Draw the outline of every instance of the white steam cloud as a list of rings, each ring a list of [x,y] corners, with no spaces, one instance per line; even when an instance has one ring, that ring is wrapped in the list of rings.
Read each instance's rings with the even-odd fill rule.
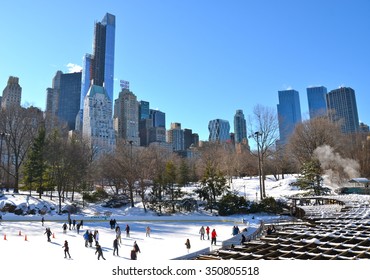
[[[354,178],[358,178],[360,175],[359,171],[360,167],[359,163],[353,159],[343,158],[336,152],[334,152],[333,148],[327,145],[323,145],[315,149],[314,154],[320,162],[321,166],[324,171],[324,179],[325,183],[332,185],[336,185],[338,187],[350,179]]]
[[[71,63],[69,63],[65,66],[67,66],[68,72],[69,73],[73,73],[80,72],[82,71],[82,67],[79,65]]]

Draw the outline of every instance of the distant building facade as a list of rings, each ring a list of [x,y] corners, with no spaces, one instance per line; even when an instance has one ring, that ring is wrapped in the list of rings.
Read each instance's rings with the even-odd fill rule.
[[[355,133],[359,132],[359,121],[356,101],[355,92],[352,88],[348,87],[343,87],[330,91],[327,95],[327,106],[329,117],[333,122],[337,122],[341,125],[341,129],[343,133]]]
[[[286,90],[278,91],[279,104],[277,106],[278,119],[279,127],[279,135],[280,133],[279,145],[284,146],[288,143],[289,139],[293,132],[295,128],[295,126],[301,122],[301,114],[299,94],[296,90],[292,89]]]
[[[4,110],[13,106],[21,106],[22,88],[19,83],[19,77],[9,76],[7,84],[3,91],[1,102],[1,106]]]
[[[212,142],[225,142],[230,140],[230,125],[228,121],[226,120],[219,119],[216,119],[209,121],[208,127],[209,133],[209,141]]]
[[[326,96],[327,92],[327,88],[323,86],[320,86],[316,87],[311,87],[307,88],[307,96],[309,112],[310,119],[312,119],[318,117],[326,116],[327,114]]]
[[[184,130],[181,129],[181,124],[179,123],[171,123],[171,127],[170,128],[167,132],[167,142],[172,144],[173,151],[183,151],[184,149]]]
[[[119,97],[115,100],[114,111],[114,126],[116,133],[117,139],[122,139],[126,141],[133,141],[133,145],[140,146],[139,127],[139,104],[135,95],[128,89],[121,89],[123,90],[119,93]]]
[[[243,110],[237,110],[234,116],[234,131],[235,143],[242,143],[246,138],[247,140],[247,134],[246,121],[243,112]]]
[[[83,138],[87,140],[93,150],[93,153],[99,156],[105,153],[112,153],[115,147],[115,132],[113,128],[112,109],[112,102],[104,88],[93,84],[85,97],[84,102],[83,126],[82,133]]]

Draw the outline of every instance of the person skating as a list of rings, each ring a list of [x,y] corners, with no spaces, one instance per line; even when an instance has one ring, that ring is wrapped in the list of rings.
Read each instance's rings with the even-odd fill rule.
[[[130,228],[128,224],[127,224],[125,229],[126,233],[126,237],[130,237]]]
[[[122,243],[121,236],[121,230],[119,226],[117,224],[116,230],[115,228],[116,234],[116,239],[120,240],[119,241],[119,243]]]
[[[200,229],[199,234],[200,232],[200,239],[202,240],[206,239],[204,238],[205,234],[205,230],[203,225]]]
[[[137,260],[137,254],[135,248],[133,247],[131,251],[130,258],[131,256],[131,260]]]
[[[141,253],[140,249],[136,241],[134,241],[134,245],[133,246],[136,252],[137,253]]]
[[[190,241],[188,238],[185,243],[186,248],[188,253],[189,253],[190,247],[191,249]]]
[[[210,240],[210,235],[209,237],[210,229],[208,225],[206,228],[207,239]]]
[[[68,242],[69,241],[65,240],[64,245],[62,248],[64,248],[65,259],[66,257],[67,259],[67,255],[68,255],[70,259],[71,257],[69,251],[69,247]]]
[[[94,238],[93,233],[90,231],[88,235],[88,242],[90,247],[92,247],[92,245]]]
[[[89,232],[87,229],[83,236],[85,243],[85,247],[88,247],[89,236]]]
[[[114,248],[113,253],[114,256],[116,252],[118,257],[119,256],[118,249],[119,245],[120,247],[118,240],[118,238],[115,238],[113,242],[113,250]]]
[[[52,233],[50,229],[51,228],[46,228],[46,230],[44,234],[48,235],[47,236],[47,241],[50,242],[51,242],[50,235],[51,237]]]
[[[213,229],[211,235],[211,246],[212,244],[216,245],[216,240],[217,234],[215,230],[216,229]]]
[[[103,259],[104,260],[106,260],[103,255],[103,252],[101,246],[98,244],[97,243],[95,254],[98,253],[98,260],[99,260],[101,256]]]
[[[146,237],[150,237],[151,228],[148,226],[146,228]]]
[[[66,233],[67,228],[67,224],[65,222],[62,227],[63,229],[63,233]]]

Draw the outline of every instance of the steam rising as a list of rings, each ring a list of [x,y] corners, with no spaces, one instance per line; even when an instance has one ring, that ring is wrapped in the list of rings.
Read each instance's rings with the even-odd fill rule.
[[[314,154],[319,161],[320,161],[321,167],[324,171],[324,181],[326,184],[335,185],[338,187],[352,178],[358,178],[360,175],[359,171],[360,167],[359,163],[353,159],[343,158],[336,152],[334,152],[333,148],[327,145],[323,145],[315,149]]]

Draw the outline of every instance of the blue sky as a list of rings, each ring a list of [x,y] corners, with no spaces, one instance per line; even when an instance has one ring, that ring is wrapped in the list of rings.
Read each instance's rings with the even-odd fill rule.
[[[177,122],[199,134],[201,140],[208,140],[208,121],[217,118],[229,120],[233,132],[233,117],[237,109],[242,109],[247,119],[252,113],[253,107],[259,104],[275,109],[278,102],[278,90],[292,88],[299,91],[303,119],[308,119],[306,88],[315,85],[325,85],[329,91],[343,85],[355,89],[360,121],[370,124],[369,96],[370,88],[370,1],[364,0],[278,0],[111,0],[65,0],[61,1],[39,0],[2,0],[0,6],[0,89],[5,88],[9,76],[18,76],[22,87],[22,104],[34,105],[44,110],[46,102],[46,88],[51,86],[53,76],[59,70],[68,73],[70,64],[81,66],[83,54],[92,52],[94,21],[101,21],[106,12],[116,15],[115,84],[114,97],[119,96],[119,80],[129,80],[130,88],[139,100],[149,101],[151,108],[158,109],[166,113],[167,129],[171,122]]]

